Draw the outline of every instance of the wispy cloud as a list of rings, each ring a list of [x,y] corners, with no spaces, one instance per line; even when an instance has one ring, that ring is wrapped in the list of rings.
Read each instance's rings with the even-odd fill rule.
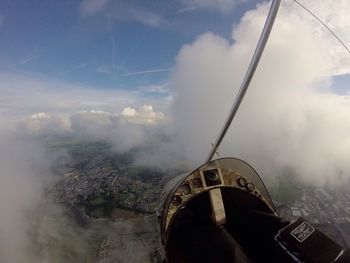
[[[98,68],[97,66],[96,72],[106,74],[112,74],[112,71],[110,67],[108,66],[99,66]]]
[[[203,9],[214,10],[219,11],[223,13],[227,13],[231,11],[240,3],[246,1],[244,0],[182,0],[182,2],[185,6],[185,8],[184,9],[180,9],[177,13],[183,13],[195,10],[200,8]]]
[[[199,7],[197,6],[188,6],[183,8],[182,8],[175,12],[177,14],[182,14],[195,11],[199,9]]]
[[[108,0],[83,0],[79,7],[79,14],[83,17],[85,17],[93,15],[97,13],[102,10],[105,6],[107,4]]]
[[[36,47],[34,48],[19,61],[19,64],[23,65],[28,63],[37,58],[40,56],[41,56],[41,49],[38,47]]]
[[[124,77],[131,76],[132,76],[148,74],[154,73],[167,72],[171,71],[170,67],[165,69],[155,69],[140,71],[127,73],[120,76]]]
[[[137,89],[142,92],[151,93],[169,94],[168,85],[168,83],[163,84],[158,85],[142,86]]]
[[[109,10],[107,15],[110,19],[115,20],[129,22],[137,22],[150,27],[159,27],[168,24],[167,20],[160,14],[150,11],[144,10],[138,7],[127,6],[123,6],[123,7],[119,9],[117,8],[110,10]]]
[[[155,27],[159,27],[164,21],[164,19],[158,14],[143,10],[131,10],[131,14],[135,21],[137,21],[148,26]]]
[[[142,2],[132,1],[121,1],[99,0],[84,0],[79,7],[79,15],[86,18],[100,14],[102,19],[107,18],[113,21],[129,22],[140,23],[146,26],[155,28],[162,27],[169,25],[169,21],[164,17],[165,6],[166,8],[169,4],[165,3],[156,7],[152,4],[147,2],[148,1]]]
[[[86,67],[91,65],[94,63],[90,62],[86,62],[88,63],[82,63],[78,65],[77,65],[70,69],[65,71],[59,72],[60,75],[63,75],[74,72],[81,69],[86,68]]]

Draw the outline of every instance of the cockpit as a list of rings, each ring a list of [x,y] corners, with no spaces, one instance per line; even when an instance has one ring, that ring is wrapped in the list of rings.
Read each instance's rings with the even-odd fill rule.
[[[190,173],[179,176],[170,181],[164,190],[163,205],[160,209],[161,240],[165,253],[164,257],[170,262],[298,262],[305,262],[296,260],[301,250],[297,246],[288,248],[288,243],[283,237],[291,224],[278,216],[273,203],[264,184],[255,170],[248,164],[240,159],[232,158],[224,158],[209,162]],[[326,255],[318,255],[323,258],[336,259],[343,251],[341,247],[334,243],[325,236],[318,240],[323,240],[332,251]],[[322,262],[315,260],[306,262]],[[309,230],[310,235],[315,234]],[[325,262],[337,262],[335,261],[321,261]]]

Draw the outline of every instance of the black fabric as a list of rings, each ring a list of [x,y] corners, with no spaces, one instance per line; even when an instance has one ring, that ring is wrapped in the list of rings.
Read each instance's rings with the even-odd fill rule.
[[[261,201],[249,194],[239,191],[229,191],[222,190],[227,218],[227,223],[224,228],[219,229],[212,222],[210,218],[211,211],[210,202],[208,194],[204,194],[195,198],[179,211],[174,220],[169,236],[170,236],[167,248],[169,262],[174,263],[219,262],[241,263],[254,262],[273,262],[284,263],[289,262],[290,257],[278,245],[275,241],[274,237],[278,230],[285,226],[288,222],[283,222],[279,217],[267,212],[268,210]]]
[[[290,256],[278,245],[274,239],[275,236],[280,229],[286,226],[289,222],[284,221],[280,218],[274,215],[254,210],[251,210],[232,206],[230,210],[227,213],[228,223],[226,227],[228,231],[239,243],[243,247],[245,252],[252,262],[267,262],[272,263],[274,262],[279,263],[283,262],[284,263],[294,262]]]
[[[207,225],[203,226],[188,227],[190,228],[185,229],[186,236],[182,236],[179,244],[188,262],[195,263],[203,263],[207,262],[210,263],[214,262],[229,263],[250,263],[250,261],[244,253],[240,246],[224,228],[220,228],[213,225]]]

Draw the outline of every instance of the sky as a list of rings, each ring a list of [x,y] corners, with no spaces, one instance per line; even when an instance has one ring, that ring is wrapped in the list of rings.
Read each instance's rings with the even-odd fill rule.
[[[212,32],[227,39],[231,38],[232,28],[238,24],[244,13],[264,1],[250,0],[154,0],[150,1],[84,0],[40,1],[0,0],[0,74],[10,74],[22,77],[26,76],[35,80],[45,80],[48,84],[60,82],[59,86],[66,85],[79,85],[87,88],[100,89],[119,89],[145,92],[144,96],[163,97],[167,94],[164,91],[176,62],[177,55],[184,45],[192,42],[200,35],[206,32]],[[346,94],[348,90],[347,84],[350,78],[347,73],[333,79],[336,83],[333,88],[340,94]],[[336,19],[328,14],[322,14],[322,4],[313,8],[330,26],[338,24]],[[290,0],[282,1],[282,8],[286,8],[294,3]],[[340,36],[345,38],[344,32],[339,30]],[[324,35],[330,34],[323,30]]]
[[[217,6],[210,1],[186,0],[119,1],[105,0],[93,0],[73,1],[69,0],[55,1],[18,1],[0,0],[0,59],[0,68],[2,72],[17,72],[55,79],[103,88],[115,88],[134,89],[139,86],[161,84],[166,81],[170,70],[174,65],[176,55],[184,44],[190,42],[198,35],[207,31],[211,31],[226,36],[230,35],[233,23],[238,22],[244,11],[257,3],[253,1],[235,1],[229,0],[217,1]]]

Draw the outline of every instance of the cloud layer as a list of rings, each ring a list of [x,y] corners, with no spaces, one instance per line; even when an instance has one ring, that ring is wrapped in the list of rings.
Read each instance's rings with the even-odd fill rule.
[[[282,174],[284,167],[293,167],[303,179],[317,183],[331,180],[333,176],[344,176],[350,174],[350,166],[346,157],[350,149],[348,136],[350,129],[350,109],[349,98],[335,94],[332,90],[332,77],[340,72],[349,72],[350,61],[348,55],[339,50],[339,43],[335,42],[326,32],[318,32],[308,14],[295,5],[281,8],[266,49],[246,97],[232,126],[219,151],[222,155],[235,155],[255,164],[264,176]],[[185,144],[187,157],[197,163],[204,161],[210,149],[210,142],[214,142],[229,110],[252,54],[267,14],[269,5],[265,3],[246,13],[239,24],[233,28],[232,41],[211,33],[204,34],[192,43],[183,47],[177,58],[177,65],[172,77],[171,86],[176,92],[173,109],[176,127],[179,131],[179,137]],[[350,5],[342,1],[344,10],[350,10]],[[339,28],[343,28],[340,21],[333,21]]]
[[[57,136],[73,136],[88,140],[98,141],[103,140],[111,143],[115,152],[125,152],[137,147],[143,146],[147,144],[148,137],[153,135],[151,130],[156,129],[157,125],[164,120],[164,114],[160,112],[154,112],[152,105],[145,105],[137,109],[128,106],[122,110],[120,114],[113,114],[104,111],[98,110],[82,111],[71,114],[50,114],[43,112],[36,113],[27,118],[22,120],[18,125],[21,130],[34,137]]]

